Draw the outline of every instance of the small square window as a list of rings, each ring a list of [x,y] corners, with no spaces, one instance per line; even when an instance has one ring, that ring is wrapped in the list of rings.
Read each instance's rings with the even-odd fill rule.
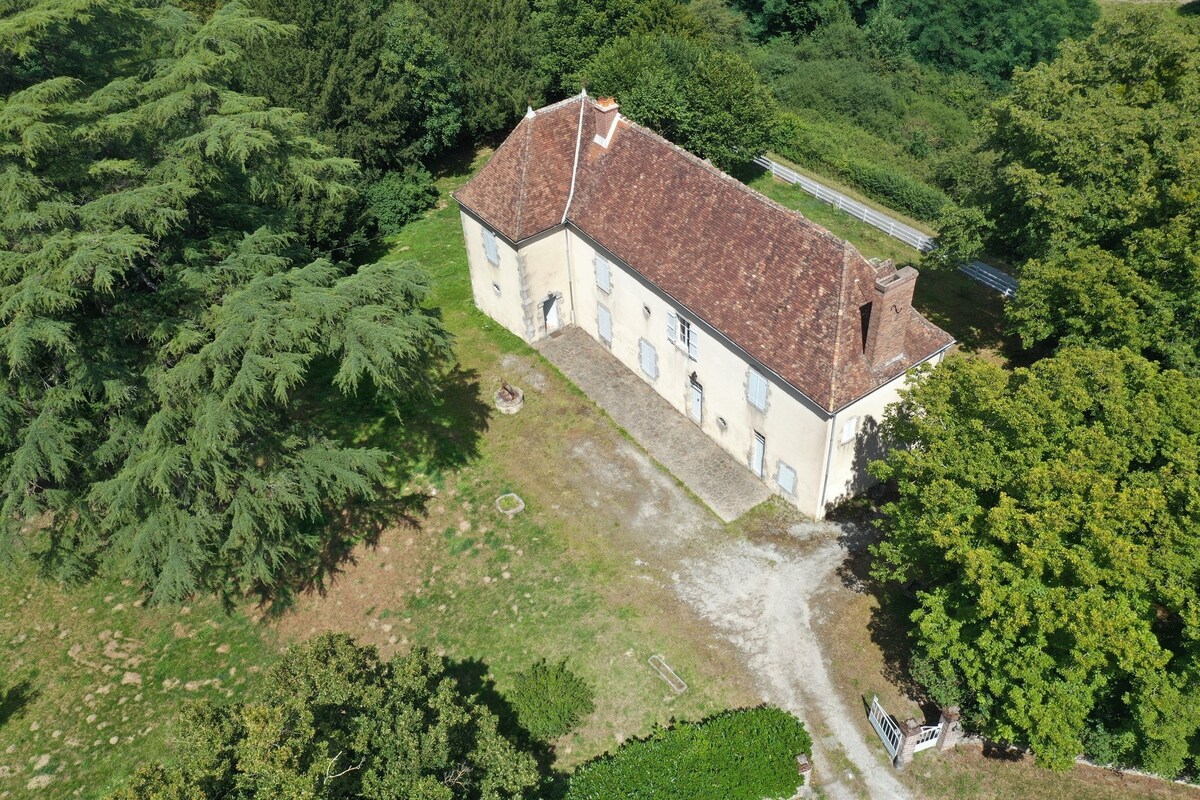
[[[847,444],[854,441],[858,432],[858,417],[854,416],[846,419],[842,427],[840,438],[840,444]]]

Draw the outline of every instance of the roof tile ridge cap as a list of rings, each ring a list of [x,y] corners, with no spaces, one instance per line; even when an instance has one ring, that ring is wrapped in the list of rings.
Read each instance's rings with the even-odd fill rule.
[[[578,93],[567,98],[534,110],[534,116],[536,116],[559,110],[581,100],[582,96]],[[591,99],[589,95],[588,99]]]
[[[664,144],[693,163],[730,184],[736,189],[769,208],[804,224],[804,226],[836,244],[843,244],[847,242],[824,227],[803,215],[799,210],[789,208],[761,193],[691,152],[653,131],[622,115],[622,120],[628,122],[632,130]]]
[[[516,242],[521,239],[523,214],[527,192],[527,176],[529,160],[530,143],[532,136],[532,127],[537,117],[523,119],[521,125],[526,127],[522,143],[521,164],[521,171],[519,180],[520,188],[517,204],[517,211],[515,225]]]
[[[843,254],[841,268],[841,278],[835,320],[835,334],[831,365],[828,402],[831,409],[836,407],[837,391],[837,384],[839,373],[847,287],[848,285],[849,263],[851,259],[851,253],[858,254],[848,242],[843,242]]]

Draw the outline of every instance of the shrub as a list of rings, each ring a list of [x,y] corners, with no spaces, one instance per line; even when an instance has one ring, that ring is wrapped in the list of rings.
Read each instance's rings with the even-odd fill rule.
[[[380,233],[393,234],[436,203],[438,195],[431,175],[425,168],[418,164],[406,167],[403,171],[386,173],[367,188],[366,195],[370,212],[375,217]]]
[[[614,753],[583,764],[571,777],[565,800],[757,800],[792,797],[802,783],[794,757],[800,753],[811,755],[811,739],[801,722],[788,712],[770,706],[721,713],[702,721],[657,730],[645,739],[629,742]]]
[[[517,714],[520,724],[529,734],[543,741],[555,739],[573,730],[580,721],[594,710],[594,695],[587,683],[567,667],[565,660],[552,665],[541,658],[526,671],[518,674],[514,691],[509,699]]]

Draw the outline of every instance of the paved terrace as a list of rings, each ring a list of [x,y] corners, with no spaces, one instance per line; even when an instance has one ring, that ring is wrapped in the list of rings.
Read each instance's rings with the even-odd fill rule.
[[[556,335],[536,343],[536,348],[570,380],[607,413],[673,475],[681,481],[724,521],[732,521],[771,496],[768,488],[743,465],[722,449],[695,425],[678,412],[648,385],[611,355],[604,347],[578,328],[568,327]]]

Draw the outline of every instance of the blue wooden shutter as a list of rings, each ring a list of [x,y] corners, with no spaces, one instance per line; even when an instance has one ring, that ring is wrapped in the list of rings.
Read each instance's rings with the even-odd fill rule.
[[[605,292],[611,291],[610,265],[603,256],[596,254],[594,259],[597,285]]]
[[[643,339],[639,340],[640,360],[640,365],[643,372],[652,379],[656,379],[658,376],[656,351],[650,343]]]
[[[795,495],[796,485],[796,474],[795,470],[785,463],[780,460],[779,467],[778,484],[783,491],[790,495]]]
[[[602,305],[598,305],[597,309],[599,337],[604,341],[611,344],[613,336],[612,329],[612,318],[610,310]]]
[[[687,340],[689,358],[692,360],[698,360],[697,332],[694,325],[689,325],[688,332],[688,342]]]
[[[754,370],[750,368],[749,372],[748,389],[748,401],[757,408],[764,411],[766,406],[767,384],[765,378]]]
[[[486,257],[491,264],[498,265],[499,261],[496,237],[495,233],[489,229],[483,228],[483,241]]]
[[[677,338],[676,327],[677,329],[677,321],[675,312],[671,311],[668,311],[667,336],[669,342],[675,343]]]

